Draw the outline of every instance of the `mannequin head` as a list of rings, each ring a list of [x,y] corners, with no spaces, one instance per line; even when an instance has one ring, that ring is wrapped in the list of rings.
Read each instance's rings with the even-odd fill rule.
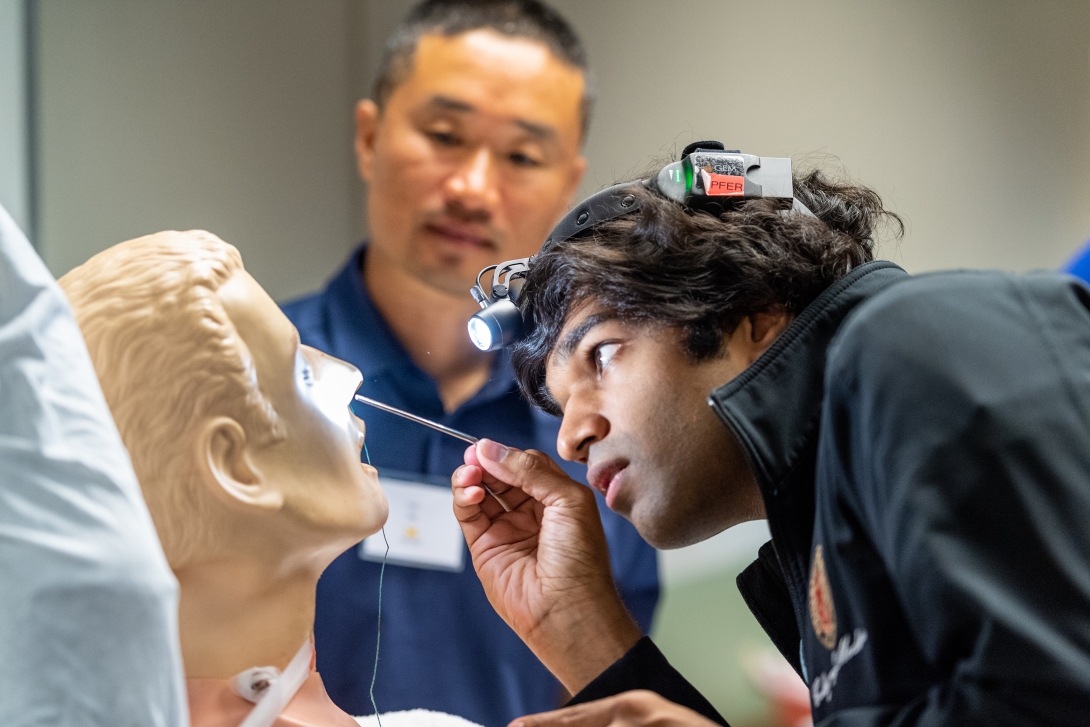
[[[171,566],[177,571],[204,562],[243,559],[298,566],[319,572],[343,550],[379,529],[388,511],[373,468],[359,463],[364,427],[347,409],[361,376],[354,367],[300,344],[296,329],[244,268],[237,250],[210,233],[170,231],[131,240],[104,251],[61,279],[85,338],[108,403],[130,455]]]

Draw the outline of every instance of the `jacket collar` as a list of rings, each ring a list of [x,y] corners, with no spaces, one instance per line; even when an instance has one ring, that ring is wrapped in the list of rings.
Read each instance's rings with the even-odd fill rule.
[[[766,352],[740,375],[711,393],[708,403],[736,437],[747,454],[765,498],[775,497],[806,453],[813,451],[822,406],[827,349],[844,319],[858,304],[890,285],[908,277],[906,272],[891,262],[877,261],[862,265],[828,288],[796,318]]]

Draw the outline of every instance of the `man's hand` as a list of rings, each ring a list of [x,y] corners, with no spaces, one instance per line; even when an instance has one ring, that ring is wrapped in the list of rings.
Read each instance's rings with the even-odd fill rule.
[[[630,691],[608,698],[550,712],[519,718],[513,721],[509,727],[718,727],[716,723],[689,709],[673,703],[650,691]]]
[[[486,439],[466,451],[465,464],[453,473],[454,511],[468,543],[474,567],[495,610],[573,695],[630,649],[642,637],[639,629],[619,599],[611,574],[608,549],[593,492],[573,480],[544,453],[507,448]],[[508,513],[484,491],[486,485],[512,509]]]

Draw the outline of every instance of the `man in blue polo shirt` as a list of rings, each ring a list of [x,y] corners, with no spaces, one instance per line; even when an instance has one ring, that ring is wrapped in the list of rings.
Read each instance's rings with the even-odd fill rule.
[[[580,151],[590,110],[585,53],[572,29],[555,12],[534,0],[427,0],[416,7],[389,42],[372,99],[358,103],[356,148],[360,173],[368,185],[369,238],[322,292],[283,306],[306,343],[356,364],[366,376],[361,393],[475,435],[554,454],[559,422],[536,411],[520,398],[507,357],[477,352],[465,334],[467,320],[476,310],[466,293],[480,268],[499,261],[533,254],[568,205],[586,166]],[[452,509],[449,476],[462,462],[465,443],[373,409],[357,408],[367,424],[370,459],[379,469],[392,511],[386,530],[391,549],[383,587],[382,648],[374,690],[379,711],[421,707],[454,713],[490,727],[559,705],[561,686],[494,612],[472,568]],[[315,628],[319,669],[332,700],[351,714],[371,713],[369,691],[375,655],[379,571],[385,544],[379,536],[338,557],[319,583]],[[648,631],[658,595],[656,555],[630,525],[601,505],[618,591],[644,631]],[[570,475],[585,482],[581,468],[572,467]]]

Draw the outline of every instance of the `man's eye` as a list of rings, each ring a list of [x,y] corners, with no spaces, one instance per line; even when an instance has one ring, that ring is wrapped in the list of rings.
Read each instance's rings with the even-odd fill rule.
[[[520,152],[517,152],[510,154],[509,158],[516,166],[533,167],[540,166],[541,163],[535,158]]]
[[[429,131],[429,137],[438,144],[444,146],[457,146],[460,142],[459,138],[452,132],[444,131]]]
[[[594,357],[596,369],[600,375],[610,363],[620,344],[613,342],[608,342],[598,345],[594,350]]]

